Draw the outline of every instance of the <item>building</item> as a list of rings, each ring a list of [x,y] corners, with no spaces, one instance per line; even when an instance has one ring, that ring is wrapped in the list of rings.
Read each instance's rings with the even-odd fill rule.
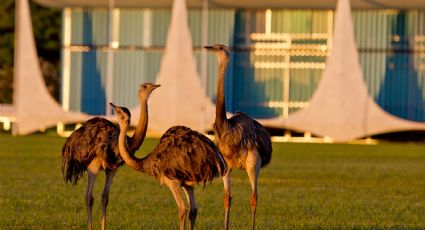
[[[291,113],[306,106],[318,83],[325,65],[325,59],[332,46],[332,32],[335,1],[278,1],[259,2],[255,1],[212,1],[208,13],[207,44],[221,43],[231,46],[234,50],[226,85],[228,112],[243,111],[257,118],[286,117]],[[355,35],[365,79],[371,97],[386,111],[402,118],[417,121],[425,121],[425,3],[421,1],[393,1],[389,0],[371,1],[352,0]],[[69,58],[63,60],[63,79],[69,76],[69,82],[62,84],[62,103],[65,110],[79,111],[90,114],[105,114],[107,73],[108,15],[107,1],[58,1],[36,0],[45,5],[63,7],[64,32],[63,53],[69,53]],[[114,51],[112,99],[117,103],[132,107],[138,102],[131,88],[140,82],[155,81],[166,39],[170,15],[170,1],[161,1],[154,3],[126,0],[119,3],[113,11],[114,32],[111,36]],[[199,72],[202,73],[201,59],[203,26],[201,1],[189,1],[189,23]],[[209,54],[206,71],[206,89],[208,96],[214,100],[216,84],[216,59]]]
[[[173,9],[172,22],[180,21],[178,26],[171,26],[173,33],[167,33],[170,10],[162,8],[137,8],[139,3],[130,0],[120,2],[119,8],[97,8],[106,4],[100,1],[78,2],[58,1],[46,4],[67,6],[71,4],[94,5],[82,8],[64,8],[63,87],[63,110],[49,102],[48,96],[36,95],[49,105],[54,113],[43,115],[31,110],[35,116],[32,123],[43,120],[45,126],[55,121],[84,119],[79,115],[68,113],[68,119],[56,117],[68,110],[92,114],[105,114],[105,103],[111,100],[129,107],[135,105],[128,89],[144,81],[154,81],[162,55],[168,62],[167,69],[174,61],[191,64],[191,78],[186,78],[185,84],[196,80],[196,67],[191,54],[193,40],[197,66],[209,97],[214,101],[216,64],[213,57],[203,55],[201,44],[214,43],[223,43],[231,46],[234,50],[226,84],[227,102],[230,112],[242,110],[256,117],[273,126],[305,130],[325,137],[329,135],[339,141],[399,130],[424,130],[424,123],[412,122],[397,118],[383,112],[380,107],[400,117],[415,121],[421,121],[424,109],[422,79],[423,73],[424,11],[409,9],[416,6],[425,7],[421,1],[396,2],[352,1],[354,7],[393,8],[385,10],[369,9],[356,10],[352,16],[348,0],[339,0],[337,15],[331,10],[316,9],[302,10],[285,9],[287,3],[306,6],[308,1],[279,3],[270,9],[258,8],[261,3],[250,1],[243,2],[249,9],[229,8],[228,2],[219,5],[228,8],[192,9],[188,14],[190,30],[187,26],[185,2],[180,0]],[[28,35],[32,33],[28,20],[28,8],[22,0],[24,7],[20,7],[18,25],[18,67],[17,75],[19,92],[16,97],[22,102],[16,105],[17,123],[29,122],[25,99],[29,98],[27,79],[44,88],[39,76],[35,77],[23,65],[30,64],[33,71],[40,72],[34,61],[36,56],[32,54],[31,59],[25,58],[23,47],[34,47]],[[189,73],[180,67],[180,76],[167,85],[179,84],[179,90],[187,86],[179,82]],[[173,58],[163,50],[166,36],[174,38],[167,40],[167,49],[175,53]],[[179,60],[176,50],[184,51],[188,62]],[[186,107],[195,115],[190,120],[198,120],[200,110],[194,113],[191,107]],[[332,1],[313,6],[331,6]],[[189,1],[189,5],[196,6],[200,3]],[[184,43],[186,48],[182,50],[178,45]],[[354,121],[350,110],[357,114]],[[204,94],[197,88],[197,96]],[[173,48],[169,49],[169,41],[173,43]],[[342,131],[339,126],[348,124]],[[354,84],[350,87],[345,80]],[[185,28],[185,34],[178,32]],[[205,99],[199,99],[197,106]],[[165,1],[154,4],[169,3]],[[194,92],[185,95],[190,97]],[[408,9],[396,10],[403,7]],[[165,82],[172,79],[167,77]]]

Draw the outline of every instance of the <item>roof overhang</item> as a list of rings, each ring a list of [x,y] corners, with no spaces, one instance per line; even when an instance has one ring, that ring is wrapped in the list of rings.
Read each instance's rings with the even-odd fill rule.
[[[256,0],[208,0],[209,7],[226,8],[260,9],[271,8],[282,8],[305,9],[334,9],[336,5],[337,0],[264,0],[260,1]],[[425,0],[351,0],[352,8],[359,9],[425,9]],[[109,0],[33,0],[45,6],[61,8],[66,7],[107,7],[109,3]],[[124,8],[171,8],[173,0],[115,0],[115,7]],[[187,0],[188,7],[193,8],[197,8],[202,7],[202,0]]]

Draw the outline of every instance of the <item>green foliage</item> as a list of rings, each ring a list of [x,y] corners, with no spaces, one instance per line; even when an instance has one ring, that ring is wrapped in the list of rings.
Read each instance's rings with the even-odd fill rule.
[[[282,144],[275,143],[271,164],[262,170],[259,181],[259,201],[257,213],[257,229],[424,229],[425,191],[425,145],[413,145],[385,144],[373,146],[352,145]],[[87,178],[82,179],[76,186],[64,184],[61,173],[61,148],[65,139],[53,136],[37,135],[15,138],[0,133],[0,207],[0,229],[86,229],[86,212],[84,195]],[[108,210],[108,229],[178,229],[177,208],[170,191],[153,178],[123,166],[115,178],[111,191]],[[217,180],[203,188],[199,185],[195,192],[199,207],[196,229],[221,229],[223,222],[223,186],[221,180]],[[232,178],[232,190],[231,229],[247,229],[250,222],[250,209],[249,204],[250,186],[245,172],[236,169]],[[94,229],[100,229],[101,194],[105,177],[101,172],[96,181],[94,192],[95,201],[93,217]],[[157,143],[157,139],[147,139],[137,155],[142,156]]]
[[[0,3],[0,35],[1,33],[0,40],[0,61],[1,65],[11,65],[13,62],[13,41],[14,35],[13,37],[14,29],[14,0],[2,0]]]
[[[12,103],[13,74],[13,58],[14,20],[14,0],[2,0],[0,3],[0,67],[0,103]]]
[[[43,75],[49,92],[57,99],[59,95],[59,71],[61,39],[60,40],[61,30],[61,11],[57,9],[44,8],[30,1],[31,14],[39,59]],[[15,10],[15,0],[1,0],[0,3],[0,87],[0,103],[12,103],[13,85],[14,42]]]
[[[56,63],[58,62],[60,57],[61,37],[61,11],[57,9],[43,7],[30,1],[31,14],[33,25],[33,29],[36,41],[37,46],[38,54],[46,60]]]
[[[60,75],[59,77],[61,40],[61,10],[43,7],[30,1],[31,14],[34,34],[37,46],[37,53],[38,51],[40,65],[45,82],[48,90],[53,97],[57,99],[59,98],[59,84]]]

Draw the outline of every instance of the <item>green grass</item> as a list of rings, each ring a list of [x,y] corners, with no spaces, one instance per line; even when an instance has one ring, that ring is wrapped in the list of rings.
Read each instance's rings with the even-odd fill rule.
[[[259,181],[259,204],[257,214],[257,229],[425,229],[425,146],[410,144],[383,144],[374,146],[313,144],[274,144],[274,154],[270,165],[262,170]],[[65,139],[54,136],[42,135],[14,138],[2,133],[0,139],[0,229],[86,229],[86,213],[84,194],[87,178],[80,180],[77,186],[64,184],[61,173],[61,148]],[[108,211],[108,229],[178,229],[177,208],[170,191],[153,178],[131,170],[125,166],[119,170],[112,186]],[[217,180],[203,189],[200,185],[196,190],[199,211],[196,225],[197,229],[222,229],[223,215],[223,192],[221,180]],[[250,224],[249,185],[246,173],[242,171],[234,171],[232,179],[233,205],[231,211],[231,229],[248,229]],[[100,229],[100,199],[105,177],[102,172],[97,179],[94,192],[95,200],[93,217],[94,229]],[[137,155],[141,156],[153,147],[157,140],[148,138]]]

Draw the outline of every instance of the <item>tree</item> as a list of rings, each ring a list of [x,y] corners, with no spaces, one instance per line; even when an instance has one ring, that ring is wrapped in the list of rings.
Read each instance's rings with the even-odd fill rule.
[[[56,9],[46,8],[36,4],[30,1],[30,5],[33,28],[39,60],[44,78],[48,89],[52,96],[57,99],[59,96],[59,66],[60,62],[61,34],[61,11]],[[12,103],[13,85],[13,76],[14,28],[15,0],[1,0],[0,3],[0,87],[0,103]]]
[[[14,0],[2,0],[0,3],[0,61],[0,103],[12,103],[13,74],[13,58],[14,20]]]
[[[54,98],[58,100],[59,96],[60,68],[61,33],[61,10],[43,7],[30,1],[31,12],[33,28],[41,68],[47,88]]]

